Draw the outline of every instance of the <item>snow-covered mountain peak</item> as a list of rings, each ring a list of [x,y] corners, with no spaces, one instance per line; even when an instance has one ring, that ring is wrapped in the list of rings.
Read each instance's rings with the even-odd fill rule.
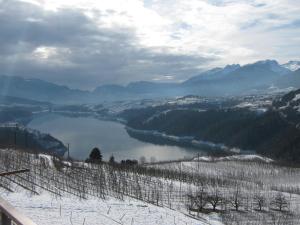
[[[284,67],[292,71],[296,71],[296,70],[300,69],[300,61],[289,61],[289,62],[282,65]]]

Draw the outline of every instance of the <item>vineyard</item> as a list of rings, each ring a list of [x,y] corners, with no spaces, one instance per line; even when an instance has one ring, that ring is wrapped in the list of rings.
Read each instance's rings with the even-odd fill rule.
[[[220,215],[224,224],[292,224],[297,224],[300,218],[299,202],[300,182],[297,178],[300,174],[300,169],[279,166],[272,163],[252,161],[233,161],[205,162],[198,160],[182,162],[171,162],[143,165],[130,165],[104,162],[99,164],[86,163],[81,161],[68,161],[52,156],[41,154],[32,154],[21,151],[15,151],[2,149],[0,153],[0,171],[9,171],[28,168],[30,172],[1,178],[0,182],[1,188],[7,192],[18,192],[20,187],[33,196],[39,196],[46,192],[54,199],[62,199],[66,196],[70,196],[77,201],[86,202],[97,199],[110,202],[111,198],[123,201],[130,199],[154,206],[162,207],[188,216],[198,223],[194,223],[183,220],[179,222],[172,218],[172,224],[221,224],[218,217],[213,223],[211,216]],[[113,223],[128,224],[134,224],[133,217],[126,222],[120,220],[121,215],[118,220],[114,219]],[[106,217],[111,209],[107,207]]]

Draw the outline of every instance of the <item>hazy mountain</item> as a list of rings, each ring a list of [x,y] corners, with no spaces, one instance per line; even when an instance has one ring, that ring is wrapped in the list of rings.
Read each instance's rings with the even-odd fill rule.
[[[96,89],[95,92],[102,93],[105,97],[109,93],[111,97],[114,94],[122,94],[122,97],[128,97],[132,96],[145,98],[166,97],[171,97],[183,95],[195,94],[207,96],[218,96],[244,94],[259,90],[264,91],[269,87],[278,79],[291,71],[280,65],[274,60],[266,60],[243,66],[238,64],[228,65],[223,68],[215,68],[195,76],[180,84],[168,83],[159,83],[142,81],[138,82],[134,82],[124,87],[120,86],[103,86]]]
[[[126,88],[120,85],[102,85],[104,86],[100,86],[96,88],[95,89],[93,92],[96,93],[114,92],[115,93],[125,93],[127,92]]]
[[[98,99],[103,98],[106,100],[114,100],[135,99],[148,98],[169,97],[173,97],[179,94],[181,94],[180,89],[178,84],[172,83],[163,83],[143,81],[134,82],[130,83],[126,86],[116,85],[105,85],[97,87],[92,93],[95,97],[96,95]]]
[[[300,88],[300,69],[297,70],[292,72],[291,72],[280,78],[275,82],[275,85],[280,88],[288,88],[286,87]]]
[[[0,96],[7,96],[23,98],[35,100],[39,101],[58,102],[76,102],[82,100],[87,100],[89,92],[79,90],[71,89],[66,86],[59,85],[37,79],[26,79],[21,77],[9,76],[0,76],[0,91],[1,89]]]
[[[196,82],[200,82],[217,79],[221,79],[225,77],[225,75],[226,75],[240,68],[240,66],[239,64],[236,64],[232,65],[227,65],[226,67],[222,68],[215,68],[202,73],[199,75],[195,76],[184,82],[182,83],[186,85],[193,84]]]
[[[197,76],[193,77],[182,84],[185,88],[186,91],[192,91],[196,94],[207,95],[233,95],[246,94],[260,91],[261,92],[265,92],[267,88],[273,85],[275,81],[292,71],[279,65],[277,61],[273,60],[266,60],[264,61],[259,61],[255,63],[242,66],[236,65],[227,66],[222,69],[218,68],[203,73]]]
[[[135,82],[128,84],[126,88],[132,93],[137,94],[145,95],[145,97],[151,97],[170,96],[175,96],[179,94],[180,93],[179,86],[178,84],[174,83],[165,83],[149,82],[142,81],[138,82]]]
[[[276,60],[262,60],[264,61],[259,61],[253,64],[255,66],[262,66],[266,68],[271,70],[272,71],[282,75],[286,74],[290,72],[290,70],[286,68],[281,65],[280,66]],[[250,63],[249,65],[251,65]]]
[[[226,67],[222,68],[215,68],[208,71],[204,72],[199,75],[195,76],[184,82],[182,83],[185,84],[195,84],[195,82],[199,82],[216,80],[233,79],[233,78],[237,79],[242,77],[243,76],[251,76],[248,78],[262,78],[265,76],[270,76],[271,72],[273,76],[275,74],[274,73],[282,75],[287,74],[292,71],[278,64],[278,62],[274,60],[266,60],[264,61],[259,61],[255,63],[251,64],[248,64],[244,66],[240,66],[239,64],[227,65]],[[259,76],[262,74],[257,74],[262,72],[263,69],[266,73],[263,77]],[[250,75],[248,74],[251,73]],[[238,76],[235,75],[240,75]]]
[[[133,82],[126,86],[116,85],[106,85],[100,86],[91,91],[85,91],[68,88],[70,87],[55,84],[37,79],[25,79],[20,77],[0,76],[0,85],[1,95],[16,97],[58,103],[95,103],[105,101],[122,100],[148,98],[172,97],[188,95],[219,96],[242,95],[260,92],[263,93],[270,91],[270,87],[281,88],[293,87],[300,88],[300,74],[299,70],[292,72],[288,67],[294,69],[297,62],[293,61],[280,66],[276,60],[266,60],[242,66],[236,64],[232,65],[228,65],[223,68],[215,68],[202,73],[195,76],[182,83],[163,83],[143,81]]]
[[[296,70],[300,69],[300,61],[289,61],[288,63],[281,65],[284,67],[292,71],[296,71]]]
[[[221,81],[225,82],[229,81],[239,85],[245,85],[243,86],[239,86],[240,89],[243,89],[243,87],[248,88],[256,88],[262,86],[267,86],[271,85],[278,79],[282,76],[290,72],[289,70],[280,66],[276,61],[272,60],[268,60],[264,61],[259,61],[253,64],[248,64],[244,66],[243,66],[229,74]]]
[[[51,104],[47,102],[44,102],[32,100],[18,97],[4,96],[0,96],[0,104],[5,105],[29,105],[46,106],[50,106]]]
[[[96,88],[92,91],[92,95],[94,96],[100,101],[104,99],[107,101],[121,100],[119,99],[121,98],[133,98],[134,96],[130,93],[128,91],[124,86],[116,85],[104,85]]]

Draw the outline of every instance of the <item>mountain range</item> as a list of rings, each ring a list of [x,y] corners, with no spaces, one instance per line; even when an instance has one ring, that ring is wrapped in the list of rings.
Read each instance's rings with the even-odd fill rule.
[[[162,83],[143,81],[129,83],[127,86],[115,85],[103,85],[96,88],[92,91],[85,91],[77,89],[72,89],[66,86],[54,84],[49,82],[38,79],[26,79],[21,77],[9,76],[0,76],[0,96],[9,96],[56,103],[78,103],[82,102],[89,103],[117,100],[167,97],[173,97],[193,94],[205,96],[229,96],[250,94],[257,93],[263,93],[271,91],[280,91],[287,88],[300,88],[300,61],[293,61],[280,65],[276,60],[265,60],[242,66],[238,64],[228,65],[223,68],[215,68],[201,73],[181,83]]]

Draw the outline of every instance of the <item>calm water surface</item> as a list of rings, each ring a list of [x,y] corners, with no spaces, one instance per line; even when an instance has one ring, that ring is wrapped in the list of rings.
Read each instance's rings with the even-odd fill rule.
[[[127,159],[138,159],[144,155],[148,161],[153,157],[157,160],[169,160],[195,156],[200,150],[193,149],[174,146],[150,144],[135,139],[129,136],[124,127],[124,125],[116,122],[98,120],[93,118],[79,117],[75,118],[54,114],[45,114],[47,115],[40,116],[31,121],[28,125],[29,127],[42,131],[40,132],[48,133],[62,141],[65,144],[70,143],[70,154],[73,158],[80,159],[86,159],[93,147],[99,147],[104,157],[105,161],[113,154],[116,160]]]

